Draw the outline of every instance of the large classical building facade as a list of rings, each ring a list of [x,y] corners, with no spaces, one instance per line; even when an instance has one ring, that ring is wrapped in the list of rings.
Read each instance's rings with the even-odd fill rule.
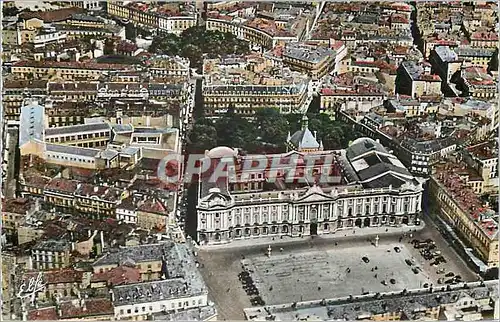
[[[202,180],[197,208],[197,224],[198,240],[201,245],[224,243],[237,239],[256,238],[264,236],[296,236],[330,234],[339,230],[381,226],[418,225],[423,191],[422,182],[413,177],[397,158],[387,152],[379,143],[364,137],[355,141],[347,150],[335,151],[320,151],[309,153],[290,152],[282,155],[273,155],[272,158],[296,158],[296,164],[303,164],[295,169],[295,174],[307,171],[318,174],[325,173],[325,163],[309,168],[301,160],[312,155],[334,159],[328,170],[331,180],[327,182],[300,182],[296,177],[287,182],[279,179],[272,183],[268,176],[273,171],[251,174],[243,180],[238,174],[215,184]],[[207,152],[207,157],[212,159],[221,158],[235,158],[238,165],[250,156],[241,156],[230,148],[219,147]],[[278,166],[277,172],[287,168]]]

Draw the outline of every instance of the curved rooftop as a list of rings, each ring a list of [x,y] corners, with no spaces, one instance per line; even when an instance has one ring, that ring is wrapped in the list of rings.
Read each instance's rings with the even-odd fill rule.
[[[206,152],[206,156],[210,158],[218,158],[229,157],[233,157],[237,156],[238,153],[236,149],[228,148],[230,147],[221,146],[220,147],[216,147]]]

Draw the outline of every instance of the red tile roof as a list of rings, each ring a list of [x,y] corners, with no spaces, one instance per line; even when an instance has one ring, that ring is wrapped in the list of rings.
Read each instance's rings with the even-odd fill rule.
[[[120,266],[107,271],[100,273],[94,274],[91,279],[91,282],[107,282],[108,285],[112,286],[120,285],[124,284],[137,283],[141,281],[141,275],[139,269],[132,267],[124,266]]]
[[[88,316],[97,316],[111,314],[114,312],[112,303],[110,299],[100,298],[102,299],[87,299],[80,301],[83,303],[75,303],[72,301],[60,303],[61,313],[60,318],[74,318]]]
[[[47,68],[62,68],[73,69],[96,70],[119,70],[128,69],[127,65],[115,64],[99,63],[90,61],[82,62],[70,61],[72,62],[58,61],[50,61],[44,60],[44,61],[22,60],[24,61],[19,61],[13,64],[13,67],[24,67]]]
[[[28,320],[41,320],[45,321],[50,320],[56,320],[58,319],[57,312],[55,307],[48,307],[44,308],[41,308],[29,311],[28,314]]]
[[[29,199],[23,198],[16,198],[14,199],[7,199],[2,202],[2,212],[7,212],[20,214],[24,214],[32,207],[33,203]]]
[[[84,272],[75,270],[71,268],[66,269],[62,269],[45,271],[43,273],[43,279],[46,284],[71,283],[82,283],[83,273]],[[32,277],[36,278],[39,272],[29,272],[25,274],[25,278],[27,279]]]
[[[18,16],[22,19],[27,20],[35,18],[42,20],[45,22],[54,22],[63,21],[68,19],[74,14],[80,13],[84,13],[86,10],[79,8],[74,7],[70,8],[66,8],[57,10],[43,11],[37,11],[23,12]]]
[[[4,83],[4,88],[17,88],[21,89],[28,88],[46,88],[47,86],[48,81],[46,80],[5,80]]]
[[[79,182],[74,180],[69,180],[61,178],[54,178],[47,184],[45,188],[51,190],[66,192],[71,193],[75,192],[77,188]]]
[[[473,32],[471,36],[471,40],[490,41],[494,41],[498,40],[498,34],[494,32]]]
[[[149,199],[139,205],[138,210],[145,212],[151,213],[164,214],[166,215],[168,213],[166,208],[160,201],[155,198],[153,199]]]

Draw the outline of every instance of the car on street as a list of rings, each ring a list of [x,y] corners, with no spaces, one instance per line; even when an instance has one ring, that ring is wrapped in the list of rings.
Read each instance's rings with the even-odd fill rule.
[[[445,263],[447,262],[444,258],[443,256],[440,256],[436,258],[436,262],[437,261],[440,263]]]

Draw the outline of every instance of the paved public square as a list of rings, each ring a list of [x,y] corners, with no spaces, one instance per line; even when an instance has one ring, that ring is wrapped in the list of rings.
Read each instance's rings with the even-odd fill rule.
[[[243,308],[251,307],[250,296],[245,293],[242,282],[237,277],[243,271],[242,260],[253,272],[253,279],[257,285],[261,296],[267,304],[292,302],[309,299],[314,300],[352,295],[359,295],[364,292],[375,292],[418,288],[429,280],[436,286],[437,279],[444,276],[436,273],[441,268],[461,275],[465,281],[478,280],[476,276],[457,255],[432,224],[427,224],[424,229],[413,232],[413,237],[407,236],[400,241],[403,232],[390,231],[380,234],[379,248],[372,245],[374,235],[364,235],[362,231],[350,234],[346,231],[333,236],[288,240],[268,241],[251,245],[242,243],[235,247],[217,247],[199,250],[198,255],[201,265],[200,270],[207,284],[210,299],[215,302],[220,319],[244,320]],[[448,262],[437,267],[432,267],[409,242],[414,238],[424,240],[428,238],[435,240],[436,245]],[[404,260],[413,257],[416,265],[422,268],[422,272],[414,274]],[[266,250],[269,244],[272,249],[271,258],[266,257]],[[399,254],[393,250],[396,245],[402,250]],[[366,255],[370,261],[365,264],[362,259]],[[385,278],[387,287],[381,283]],[[391,278],[395,280],[395,284],[390,283]],[[371,271],[376,265],[378,270]],[[349,266],[350,274],[346,271]]]
[[[410,267],[405,263],[405,259],[411,259],[412,255],[404,244],[391,243],[378,246],[368,245],[322,250],[311,250],[299,252],[281,252],[277,249],[271,252],[271,258],[264,255],[251,256],[241,261],[249,270],[254,271],[251,275],[264,301],[268,304],[278,304],[362,294],[366,292],[374,293],[406,289],[420,288],[425,282],[434,283],[425,271],[415,274]],[[367,256],[370,262],[366,263],[361,258]],[[397,253],[393,247],[399,247],[401,251]],[[395,280],[395,284],[391,284],[391,279]]]

